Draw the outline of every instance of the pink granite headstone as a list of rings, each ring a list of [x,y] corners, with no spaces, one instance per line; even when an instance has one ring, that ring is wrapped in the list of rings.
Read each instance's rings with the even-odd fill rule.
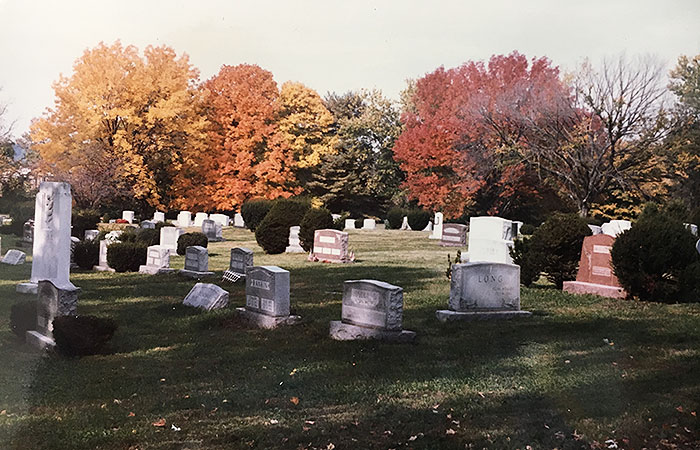
[[[319,261],[342,263],[351,262],[351,257],[349,253],[348,242],[348,233],[330,229],[315,230],[314,241],[313,258]]]
[[[592,235],[584,238],[576,281],[564,282],[563,291],[580,294],[592,294],[614,298],[625,298],[627,294],[621,286],[613,271],[610,251],[614,242],[615,238],[605,234]]]

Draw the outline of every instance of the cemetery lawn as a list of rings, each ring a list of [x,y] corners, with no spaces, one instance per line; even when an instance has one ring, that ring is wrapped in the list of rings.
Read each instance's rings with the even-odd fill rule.
[[[613,448],[612,439],[619,448],[700,448],[700,304],[666,305],[569,295],[544,284],[522,290],[522,306],[534,316],[513,321],[439,324],[434,311],[446,308],[450,284],[445,276],[448,252],[454,257],[455,250],[442,248],[420,231],[350,231],[350,244],[359,259],[355,264],[339,265],[306,262],[306,254],[264,255],[249,231],[226,228],[226,242],[210,244],[210,268],[218,272],[213,281],[231,292],[231,304],[224,310],[204,313],[181,306],[182,300],[195,282],[175,275],[155,276],[74,271],[71,280],[81,288],[78,313],[110,317],[120,324],[106,354],[73,359],[38,354],[20,342],[10,330],[9,317],[16,284],[29,278],[30,266],[0,266],[0,448],[15,449],[400,449],[526,449]],[[413,345],[372,342],[337,342],[328,338],[329,321],[340,319],[343,279],[379,279],[404,288],[404,328],[418,332],[418,342]],[[277,265],[291,271],[291,309],[304,318],[301,325],[269,331],[253,329],[237,319],[234,306],[244,306],[244,285],[220,283],[221,272],[228,267],[229,249],[236,245],[254,249],[256,265]],[[181,269],[184,257],[175,257],[171,266]],[[13,238],[4,234],[2,241],[5,252]]]

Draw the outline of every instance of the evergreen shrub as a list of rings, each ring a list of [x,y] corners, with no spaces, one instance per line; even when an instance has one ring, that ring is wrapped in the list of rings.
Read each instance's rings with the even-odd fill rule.
[[[413,209],[408,211],[407,215],[408,217],[408,223],[411,229],[415,231],[421,231],[426,228],[430,221],[431,216],[430,212],[420,209]]]
[[[74,261],[81,269],[89,270],[99,263],[99,239],[91,240],[87,240],[81,240],[80,242],[76,242],[73,252],[74,256]]]
[[[177,254],[183,256],[186,252],[186,248],[190,246],[200,246],[206,248],[208,247],[208,240],[205,234],[199,232],[183,233],[178,239],[177,246]]]
[[[402,208],[396,207],[392,207],[387,213],[387,219],[385,223],[390,226],[386,228],[395,229],[400,229],[403,222],[403,217],[406,216],[406,210]]]
[[[246,227],[252,231],[255,231],[257,227],[262,221],[272,207],[273,201],[265,199],[252,199],[243,203],[241,207],[241,214],[245,223]]]
[[[304,250],[308,252],[313,248],[314,236],[316,230],[333,228],[334,224],[330,211],[324,208],[313,208],[308,210],[301,222],[299,235],[300,239],[300,244]]]
[[[60,316],[55,318],[53,322],[53,334],[57,351],[64,356],[81,356],[97,354],[103,349],[105,345],[113,336],[117,328],[116,323],[111,319],[87,315],[82,316]]]
[[[139,270],[139,266],[146,263],[147,255],[147,245],[141,242],[131,241],[121,241],[109,245],[107,253],[107,259],[109,266],[117,272],[134,272]]]

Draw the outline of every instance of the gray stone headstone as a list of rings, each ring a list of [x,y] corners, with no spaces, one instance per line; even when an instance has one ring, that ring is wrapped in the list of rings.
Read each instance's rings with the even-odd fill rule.
[[[217,285],[205,283],[197,283],[190,291],[184,299],[183,304],[188,306],[200,308],[204,309],[208,311],[215,309],[225,308],[228,304],[229,300],[229,293]]]
[[[53,319],[60,316],[77,314],[77,307],[79,288],[65,289],[58,288],[51,281],[43,280],[38,281],[37,324],[37,329],[26,332],[26,339],[29,344],[38,348],[43,348],[55,345],[53,339]]]
[[[245,248],[240,248],[232,248],[230,254],[230,259],[229,270],[236,273],[244,275],[246,274],[248,269],[254,266],[253,259],[253,251],[249,249]]]
[[[35,220],[31,219],[26,221],[23,225],[23,237],[22,241],[27,244],[32,244],[34,239],[34,221]]]
[[[192,225],[191,214],[191,212],[187,211],[181,211],[178,215],[177,219],[177,223],[178,227],[184,228],[189,227]]]
[[[26,254],[23,252],[15,249],[11,249],[6,253],[1,262],[5,264],[12,265],[20,265],[25,263],[26,259]]]
[[[276,317],[289,316],[290,312],[290,276],[289,272],[276,266],[256,266],[247,269],[246,278],[246,309],[261,314]]]
[[[189,270],[199,272],[204,272],[208,271],[208,251],[206,248],[199,246],[190,246],[186,248],[185,262],[184,266],[186,270]]]
[[[99,230],[91,229],[93,230],[85,230],[84,235],[84,239],[87,240],[92,240],[96,239],[99,235],[100,234]]]
[[[110,240],[104,239],[99,241],[99,248],[98,265],[93,267],[93,270],[100,271],[105,271],[114,272],[114,269],[109,266],[107,258],[108,246],[117,240],[112,241]]]
[[[147,253],[147,260],[145,265],[141,265],[139,269],[140,273],[154,274],[169,273],[174,270],[169,268],[169,260],[171,252],[170,248],[163,247],[159,245],[148,246]]]
[[[288,245],[285,250],[286,253],[305,253],[304,249],[301,247],[299,238],[300,226],[292,226],[289,230],[289,236]]]
[[[448,247],[462,247],[466,246],[466,239],[468,227],[464,224],[448,223],[443,223],[442,234],[440,245]]]
[[[150,229],[155,229],[156,227],[156,223],[155,221],[147,220],[143,220],[145,221],[141,221],[139,225],[140,225],[141,228]]]
[[[222,232],[222,225],[210,219],[204,219],[202,222],[202,233],[207,236],[208,241],[215,242],[223,241]]]

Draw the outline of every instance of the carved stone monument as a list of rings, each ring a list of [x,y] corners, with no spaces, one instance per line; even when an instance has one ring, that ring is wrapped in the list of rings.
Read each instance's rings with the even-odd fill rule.
[[[465,224],[448,223],[443,224],[442,235],[440,243],[440,246],[447,247],[462,247],[466,246],[467,240],[467,234],[468,228]]]
[[[207,213],[202,212],[198,212],[195,216],[194,222],[194,226],[199,227],[201,227],[204,220],[206,220],[209,218]]]
[[[155,245],[147,247],[147,259],[146,264],[139,267],[139,272],[142,273],[154,275],[174,272],[174,269],[169,268],[169,262],[171,251],[170,249],[159,245]]]
[[[199,279],[200,278],[213,275],[214,273],[208,270],[208,251],[206,248],[199,246],[189,246],[186,250],[184,269],[180,270],[180,274],[193,278]]]
[[[92,270],[98,271],[115,272],[115,270],[109,266],[107,258],[108,247],[113,241],[105,239],[99,241],[99,248],[98,265],[94,266]]]
[[[330,325],[330,336],[337,340],[374,339],[402,342],[412,342],[416,336],[415,332],[402,329],[403,295],[403,289],[385,282],[374,280],[353,280],[344,282],[341,321],[332,321]]]
[[[513,221],[497,217],[486,216],[488,217],[474,217],[470,218],[469,234],[469,253],[468,257],[470,262],[492,262],[512,264],[513,260],[510,254],[510,250],[513,246],[513,240],[517,233]]]
[[[131,224],[135,222],[134,221],[135,216],[134,211],[123,211],[122,215],[122,219],[127,221],[127,222]]]
[[[408,222],[408,217],[406,216],[403,217],[402,226],[401,224],[400,230],[405,231],[410,231],[411,229],[411,228]]]
[[[163,212],[155,211],[154,214],[152,221],[157,223],[160,222],[165,222],[165,213]]]
[[[25,263],[26,259],[26,254],[19,250],[14,249],[10,249],[4,256],[1,261],[2,263],[10,265],[21,265]]]
[[[50,281],[41,279],[38,283],[37,322],[37,330],[26,331],[26,342],[31,345],[41,349],[54,346],[53,333],[53,321],[55,317],[67,315],[75,315],[77,311],[78,294],[81,289],[74,287],[66,289],[59,288]]]
[[[304,249],[301,247],[299,238],[300,226],[292,226],[289,230],[289,238],[288,245],[285,250],[286,253],[305,253]]]
[[[626,220],[611,220],[610,222],[606,223],[601,226],[602,233],[613,237],[617,237],[618,235],[631,228],[632,225],[630,221]]]
[[[99,235],[100,234],[99,230],[91,229],[93,230],[85,230],[84,235],[84,239],[87,240],[92,240],[96,239]]]
[[[204,219],[201,226],[202,228],[202,233],[205,234],[209,242],[219,242],[224,240],[222,233],[222,225],[210,219]]]
[[[356,229],[355,224],[355,219],[345,219],[345,223],[344,228],[345,230]]]
[[[352,262],[352,258],[349,251],[348,240],[348,233],[330,229],[315,230],[312,259],[325,262],[344,263]]]
[[[169,226],[163,226],[160,230],[160,246],[169,249],[173,252],[177,252],[177,245],[179,237],[185,232],[181,228]]]
[[[236,213],[234,216],[234,227],[243,228],[245,228],[245,223],[241,214],[240,213]]]
[[[246,284],[246,307],[237,309],[243,317],[261,328],[274,328],[280,325],[292,325],[300,322],[300,316],[290,315],[290,281],[289,272],[276,266],[255,266],[247,269]]]
[[[442,239],[443,225],[443,215],[441,212],[437,212],[434,217],[433,228],[432,234],[428,237],[431,239]]]
[[[190,211],[180,211],[177,217],[177,226],[181,228],[186,228],[192,226],[191,213]]]
[[[611,298],[625,298],[627,294],[620,284],[612,269],[610,250],[616,238],[605,233],[591,236],[586,236],[583,241],[581,256],[576,281],[564,281],[563,286],[563,291],[578,294],[593,294]]]
[[[230,258],[229,271],[236,273],[242,276],[245,276],[249,268],[253,267],[253,251],[249,249],[245,248],[240,248],[232,248],[230,254]]]
[[[365,230],[375,230],[376,228],[376,221],[373,219],[364,219],[362,229]]]
[[[229,216],[228,216],[224,214],[210,214],[209,219],[215,222],[223,227],[229,226],[230,220]]]
[[[225,308],[228,304],[229,300],[229,293],[215,284],[201,283],[197,283],[189,292],[183,301],[183,305],[204,309],[208,311],[215,309]]]

